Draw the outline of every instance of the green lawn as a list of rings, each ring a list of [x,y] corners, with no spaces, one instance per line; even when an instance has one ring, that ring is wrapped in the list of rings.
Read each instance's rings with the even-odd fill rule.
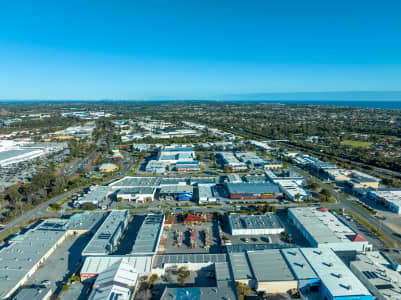
[[[370,142],[360,141],[349,140],[345,140],[341,143],[344,145],[350,146],[356,148],[365,148],[369,147],[374,143]]]

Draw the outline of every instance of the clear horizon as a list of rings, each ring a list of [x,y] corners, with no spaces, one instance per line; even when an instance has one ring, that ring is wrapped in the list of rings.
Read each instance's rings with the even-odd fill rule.
[[[374,100],[383,100],[391,94],[390,100],[399,101],[401,93],[401,19],[399,15],[401,2],[393,0],[385,3],[341,0],[333,2],[311,1],[249,1],[245,2],[227,1],[205,1],[198,3],[179,1],[157,1],[150,3],[135,1],[81,1],[57,2],[46,0],[39,5],[31,0],[5,2],[1,5],[0,16],[1,33],[0,38],[0,99],[19,100],[39,99],[100,100],[208,99],[227,100],[255,95],[268,97],[279,94],[354,94],[337,100],[361,99],[364,94]]]

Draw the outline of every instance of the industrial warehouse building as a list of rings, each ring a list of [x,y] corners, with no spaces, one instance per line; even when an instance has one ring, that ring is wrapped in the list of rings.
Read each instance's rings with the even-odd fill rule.
[[[308,195],[304,189],[300,185],[295,182],[297,181],[289,180],[278,180],[277,183],[281,190],[285,195],[285,198],[291,201],[297,202],[299,201],[303,201],[307,200]]]
[[[284,196],[280,191],[279,187],[273,183],[226,183],[226,188],[231,199],[272,199]]]
[[[76,198],[73,202],[75,207],[79,207],[83,205],[85,203],[91,203],[97,207],[107,208],[108,201],[108,197],[114,192],[107,186],[101,186],[95,185],[90,187],[87,193],[81,195]]]
[[[354,231],[339,220],[325,208],[307,207],[288,208],[288,217],[308,241],[312,247],[322,247],[330,248],[336,251],[363,251],[371,249],[371,245],[360,235],[355,233]]]
[[[206,184],[199,184],[198,187],[198,196],[199,204],[205,203],[209,203],[213,202],[213,203],[217,201],[217,199],[214,192],[213,186]]]
[[[189,270],[194,271],[204,269],[213,269],[213,266],[222,263],[227,263],[227,254],[223,253],[209,253],[201,254],[187,253],[185,254],[175,254],[159,255],[155,255],[152,269],[152,273],[160,275],[164,274],[165,271],[170,268],[174,268],[185,267]]]
[[[329,248],[324,249],[302,248],[301,250],[306,259],[309,263],[321,282],[319,291],[321,296],[320,299],[363,300],[374,300],[371,294],[368,290],[348,268],[336,254]]]
[[[197,161],[180,161],[175,164],[175,170],[179,172],[199,172],[200,170],[200,163]]]
[[[240,162],[234,155],[232,152],[219,152],[215,154],[223,161],[224,165],[230,167],[232,171],[236,172],[239,171],[244,171],[248,169],[247,166],[244,162]]]
[[[147,202],[154,201],[154,197],[156,192],[156,188],[152,187],[134,187],[132,188],[124,188],[119,190],[116,194],[117,199],[120,200],[120,199],[126,201],[133,201],[137,203],[143,203]]]
[[[231,214],[228,216],[230,229],[232,235],[256,235],[275,234],[279,234],[284,231],[284,228],[276,214],[272,213],[269,213],[262,215]]]
[[[187,200],[192,200],[193,196],[193,187],[188,185],[183,185],[179,184],[177,185],[166,185],[161,187],[159,193],[159,200],[176,200],[180,201]]]
[[[85,280],[97,276],[109,268],[116,263],[123,261],[125,263],[135,267],[135,272],[139,273],[141,277],[143,275],[147,275],[151,272],[152,264],[152,255],[142,255],[138,256],[130,255],[121,256],[117,255],[108,255],[106,256],[92,256],[86,257],[83,265],[81,269],[80,274],[81,280]]]
[[[83,251],[81,256],[100,255],[107,255],[112,253],[117,248],[118,242],[120,238],[127,226],[130,215],[128,210],[112,210],[106,219],[97,231]]]
[[[28,231],[12,241],[10,245],[0,250],[0,297],[4,299],[9,297],[32,276],[35,272],[48,258],[66,238],[68,233],[62,225],[56,224],[53,226],[52,220],[48,220],[35,228]]]
[[[118,261],[120,262],[116,262],[108,268],[99,274],[95,282],[91,293],[88,299],[92,300],[115,299],[128,300],[130,299],[136,287],[137,282],[140,274],[136,271],[135,267],[128,263],[123,260]]]
[[[164,214],[148,214],[145,218],[140,228],[136,238],[131,253],[137,255],[141,254],[142,255],[156,254],[160,241],[161,236],[163,229],[164,223],[165,217],[164,219]]]
[[[393,262],[385,252],[374,251],[370,251],[365,253],[357,255],[356,260],[350,263],[350,267],[353,272],[378,300],[396,299],[400,299],[401,289],[399,282],[401,282],[401,275],[398,269],[393,267]],[[398,252],[398,261],[400,257]]]
[[[230,263],[235,281],[249,285],[257,290],[266,292],[268,294],[285,294],[298,291],[302,294],[302,299],[372,300],[373,298],[371,294],[357,278],[331,249],[297,248],[288,248],[286,249],[275,249],[229,253]]]
[[[160,183],[161,179],[158,177],[135,177],[127,176],[110,184],[109,186],[114,190],[122,189],[122,188],[143,187],[158,187]]]

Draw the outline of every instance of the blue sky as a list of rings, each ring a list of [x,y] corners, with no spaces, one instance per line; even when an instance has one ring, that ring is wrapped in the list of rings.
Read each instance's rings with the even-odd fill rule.
[[[178,1],[101,1],[46,1],[0,0],[0,99],[146,99],[169,98],[223,98],[227,95],[236,95],[262,93],[324,92],[339,91],[401,91],[401,1],[342,0],[328,1],[211,0],[195,1],[188,0]]]

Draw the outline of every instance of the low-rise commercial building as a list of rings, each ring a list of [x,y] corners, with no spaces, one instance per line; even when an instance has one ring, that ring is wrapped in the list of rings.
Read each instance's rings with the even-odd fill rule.
[[[230,229],[232,235],[256,235],[275,234],[279,234],[285,230],[279,219],[276,214],[272,213],[268,213],[261,215],[250,215],[234,214],[230,214],[228,217]]]
[[[128,210],[112,210],[106,219],[97,231],[83,251],[81,256],[106,255],[110,254],[116,250],[117,245],[120,238],[127,226],[130,215]]]
[[[371,246],[361,235],[357,234],[350,228],[343,223],[335,216],[326,209],[313,207],[288,208],[288,216],[293,223],[300,231],[312,247],[326,248],[330,248],[336,251],[359,251],[361,252],[372,248]]]
[[[366,194],[367,198],[373,200],[389,209],[391,211],[397,214],[401,214],[401,189],[396,189],[388,188],[390,189],[385,189],[371,190]]]

